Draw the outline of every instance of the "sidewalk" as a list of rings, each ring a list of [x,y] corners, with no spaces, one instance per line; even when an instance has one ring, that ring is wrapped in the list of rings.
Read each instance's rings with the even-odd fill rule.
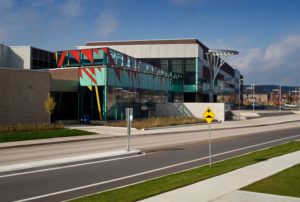
[[[162,194],[141,201],[144,202],[176,202],[187,201],[192,202],[211,201],[218,202],[231,201],[245,202],[262,201],[271,202],[275,201],[290,202],[296,201],[300,202],[300,198],[289,197],[266,194],[255,193],[243,191],[236,191],[243,187],[279,172],[300,163],[300,151],[277,157],[245,167],[239,169],[228,173],[205,180],[197,183]]]
[[[0,143],[0,149],[17,147],[24,146],[29,146],[38,145],[59,143],[80,141],[89,140],[127,136],[127,128],[123,127],[94,126],[78,125],[80,126],[69,126],[69,128],[74,129],[78,129],[85,130],[97,133],[96,135],[91,135],[70,137],[54,138],[35,140],[12,142]],[[274,125],[283,123],[294,122],[300,121],[300,114],[296,114],[292,115],[286,115],[282,116],[266,117],[246,120],[236,121],[227,121],[220,123],[211,124],[211,129],[213,130],[232,129],[237,128],[254,127],[270,125]],[[139,130],[132,128],[132,135],[147,135],[168,134],[172,134],[186,132],[191,132],[204,131],[208,130],[208,124],[203,124],[195,125],[175,126],[144,130]]]

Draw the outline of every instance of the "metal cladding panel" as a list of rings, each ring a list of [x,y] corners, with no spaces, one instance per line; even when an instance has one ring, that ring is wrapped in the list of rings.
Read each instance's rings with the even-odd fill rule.
[[[160,51],[161,53],[160,46],[156,45],[153,45],[151,49],[151,53],[150,54],[152,58],[159,58],[160,56]]]
[[[79,73],[79,76],[80,86],[94,86],[99,85],[97,86],[102,86],[106,85],[106,75],[105,77],[106,72],[106,68],[102,68],[98,67],[99,68],[80,68],[78,69]]]
[[[166,44],[158,45],[154,44],[152,45],[116,45],[108,46],[108,47],[136,58],[194,58],[199,57],[203,58],[203,51],[201,47],[197,44]],[[92,48],[87,46],[81,46],[83,47],[78,47],[81,48]],[[91,46],[94,48],[101,48],[101,46]]]

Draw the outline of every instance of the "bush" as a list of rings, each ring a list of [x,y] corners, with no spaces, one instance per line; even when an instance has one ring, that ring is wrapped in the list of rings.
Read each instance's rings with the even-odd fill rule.
[[[172,126],[176,125],[193,124],[204,122],[204,120],[199,118],[191,117],[177,116],[179,117],[154,117],[146,119],[137,119],[132,122],[132,127],[136,128],[137,129],[150,128],[155,127]],[[118,121],[110,121],[105,124],[105,125],[110,126],[121,127],[125,127],[127,126],[127,122],[125,120],[122,120]]]

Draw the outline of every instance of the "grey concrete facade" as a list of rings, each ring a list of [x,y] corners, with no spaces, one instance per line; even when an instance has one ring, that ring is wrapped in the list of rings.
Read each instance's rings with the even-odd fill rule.
[[[5,68],[1,68],[0,71],[0,124],[20,124],[43,123],[49,123],[50,119],[48,114],[44,108],[44,103],[50,91],[50,73],[46,71],[39,71],[25,70]]]
[[[19,69],[30,69],[31,65],[31,47],[29,46],[14,46],[10,47],[3,44],[0,44],[0,67],[12,68]]]
[[[2,44],[0,44],[0,67],[8,66],[9,57],[10,49],[9,47]]]
[[[15,67],[23,69],[31,69],[31,46],[10,46],[11,50],[9,62],[9,67]]]
[[[192,117],[203,118],[203,115],[205,111],[209,108],[214,112],[215,116],[215,120],[217,120],[221,122],[225,121],[225,107],[224,103],[164,103],[160,104],[156,104],[156,110],[154,111],[150,111],[150,116],[152,117],[175,116],[183,116]]]

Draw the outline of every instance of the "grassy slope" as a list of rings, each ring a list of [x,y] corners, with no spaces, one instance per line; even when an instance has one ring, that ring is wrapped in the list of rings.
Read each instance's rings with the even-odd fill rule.
[[[283,195],[287,196],[300,197],[300,164],[299,164],[290,168],[264,179],[242,188],[242,190],[257,192],[272,194]]]
[[[73,129],[56,129],[54,130],[35,131],[27,132],[12,132],[0,133],[0,142],[7,142],[18,141],[27,140],[42,139],[60,137],[65,137],[74,136],[87,135],[94,134],[90,132]]]
[[[178,188],[219,175],[249,165],[274,157],[286,154],[292,152],[300,150],[300,142],[291,142],[286,144],[273,147],[262,151],[258,151],[253,153],[238,157],[233,158],[222,162],[214,163],[211,169],[207,166],[205,166],[179,173],[173,174],[144,182],[134,185],[97,194],[75,200],[73,201],[89,201],[110,202],[108,201],[116,202],[121,201],[123,202],[136,201],[162,193]]]

